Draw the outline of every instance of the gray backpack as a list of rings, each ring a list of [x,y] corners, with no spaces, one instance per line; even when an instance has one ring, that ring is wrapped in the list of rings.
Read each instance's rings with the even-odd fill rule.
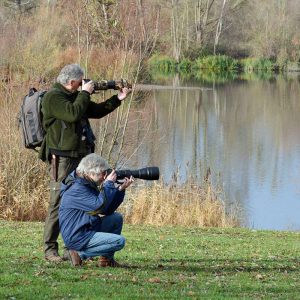
[[[28,94],[24,97],[18,117],[19,128],[21,128],[22,135],[24,146],[29,149],[34,149],[42,144],[45,134],[42,124],[42,117],[41,106],[43,97],[47,91],[43,90],[38,92],[35,88],[31,88]]]

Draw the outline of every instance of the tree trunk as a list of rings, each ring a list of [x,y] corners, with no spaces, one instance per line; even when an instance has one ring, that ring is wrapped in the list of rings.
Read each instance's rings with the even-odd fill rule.
[[[214,45],[214,55],[216,55],[216,49],[219,42],[219,38],[222,32],[223,18],[224,10],[227,0],[223,0],[223,2],[221,10],[219,19],[217,24],[215,36]]]
[[[143,6],[142,0],[137,0],[137,8],[139,21],[140,25],[141,32],[141,36],[143,43],[146,39],[146,35],[145,22],[144,18],[143,9],[142,4]]]
[[[207,29],[208,18],[211,11],[212,5],[214,4],[215,0],[198,0],[195,9],[195,20],[196,40],[200,48],[203,47],[204,40]]]

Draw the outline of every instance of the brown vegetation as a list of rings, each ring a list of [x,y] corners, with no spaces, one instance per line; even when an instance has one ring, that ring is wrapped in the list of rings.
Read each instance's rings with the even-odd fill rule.
[[[165,186],[161,181],[148,187],[145,186],[128,192],[127,199],[121,210],[124,214],[127,223],[134,224],[169,225],[178,225],[190,227],[237,227],[239,222],[235,211],[229,214],[225,213],[225,205],[221,200],[217,192],[213,190],[210,182],[204,182],[201,187],[192,182],[188,182],[183,185],[173,185]]]

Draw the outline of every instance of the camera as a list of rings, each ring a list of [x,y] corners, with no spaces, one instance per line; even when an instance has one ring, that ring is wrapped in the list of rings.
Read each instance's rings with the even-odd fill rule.
[[[115,171],[117,175],[117,179],[124,179],[125,177],[130,178],[130,176],[134,177],[135,178],[146,180],[158,180],[159,178],[159,168],[157,167],[147,167],[143,168],[134,170],[115,170]],[[110,172],[111,174],[112,169],[107,170],[108,175]]]
[[[93,93],[97,92],[98,91],[111,89],[115,90],[119,90],[125,87],[128,88],[132,88],[132,86],[128,81],[124,79],[119,79],[121,80],[109,80],[93,81],[94,85],[94,89]],[[83,79],[83,82],[86,83],[90,81],[90,79]]]

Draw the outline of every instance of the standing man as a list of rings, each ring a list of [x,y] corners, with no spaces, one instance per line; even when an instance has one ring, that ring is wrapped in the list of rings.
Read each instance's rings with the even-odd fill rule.
[[[90,118],[100,118],[105,116],[115,110],[128,95],[132,91],[127,88],[121,89],[118,94],[99,104],[91,101],[90,96],[94,89],[94,85],[92,81],[85,83],[82,82],[84,73],[78,64],[71,64],[64,67],[61,71],[52,89],[44,95],[42,107],[43,121],[43,126],[46,132],[45,138],[40,150],[40,158],[49,163],[50,181],[50,199],[47,217],[45,222],[44,235],[44,243],[45,259],[52,262],[61,262],[62,260],[58,253],[58,245],[57,240],[59,233],[59,228],[58,211],[60,203],[60,188],[62,180],[77,167],[81,159],[88,154],[94,152],[94,142],[95,138],[88,120]],[[82,84],[81,92],[77,91]]]

